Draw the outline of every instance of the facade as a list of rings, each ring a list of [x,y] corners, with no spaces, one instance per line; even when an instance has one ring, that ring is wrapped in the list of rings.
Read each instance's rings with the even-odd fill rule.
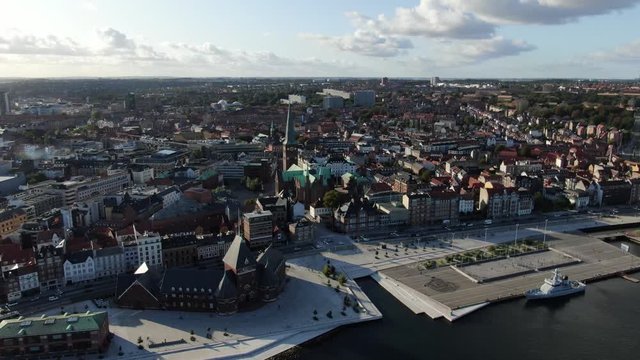
[[[252,250],[263,248],[271,244],[273,237],[273,214],[268,210],[266,211],[256,211],[249,213],[244,213],[242,222],[243,230],[243,234],[249,245]]]
[[[85,250],[66,255],[66,259],[63,264],[64,278],[67,284],[75,283],[92,280],[96,279],[95,263],[92,250]]]
[[[375,102],[376,96],[375,91],[371,90],[360,90],[353,93],[354,106],[371,107],[375,106]]]
[[[370,202],[366,199],[353,199],[349,202],[344,204],[334,211],[334,218],[337,229],[339,231],[350,234],[358,234],[364,231],[374,230],[379,227],[380,220],[378,211],[375,206],[375,203]]]
[[[0,213],[0,235],[3,236],[10,234],[16,231],[21,227],[23,223],[27,221],[27,214],[24,210],[20,209],[10,209]]]
[[[344,100],[342,97],[336,96],[325,96],[323,99],[323,109],[327,110],[332,109],[342,109],[344,106]]]
[[[289,201],[285,198],[280,196],[270,196],[266,197],[259,197],[256,202],[256,208],[260,211],[270,211],[273,216],[273,223],[278,225],[285,224],[291,219],[290,210],[290,205]]]
[[[40,287],[42,291],[55,289],[65,284],[64,283],[63,260],[63,253],[62,248],[56,248],[53,246],[47,246],[39,249],[36,255],[36,262],[38,270],[38,279],[40,282]]]
[[[139,234],[134,230],[134,234],[131,235],[119,236],[118,241],[123,248],[125,271],[132,271],[138,268],[143,263],[150,267],[161,267],[163,263],[162,240],[161,236],[156,233],[149,233]]]
[[[194,235],[201,238],[197,244],[197,258],[200,260],[221,259],[228,250],[235,235],[215,236],[211,234],[206,236],[198,235]]]
[[[432,191],[429,192],[405,194],[403,197],[403,205],[409,210],[409,224],[414,225],[439,224],[445,223],[457,224],[459,219],[459,195],[451,191]]]
[[[193,265],[198,260],[197,239],[195,235],[190,233],[185,233],[183,234],[177,234],[167,235],[162,238],[162,258],[164,267],[167,268],[179,266]]]
[[[144,166],[135,166],[131,168],[131,172],[133,183],[139,185],[143,185],[150,181],[154,179],[154,170],[152,167]]]
[[[93,197],[101,195],[105,195],[118,192],[129,186],[130,182],[128,173],[120,171],[108,176],[93,178],[86,178],[83,176],[79,176],[58,184],[52,184],[48,191],[63,195],[63,205],[69,206],[77,202],[86,200]]]
[[[305,218],[304,218],[296,222],[289,224],[289,233],[291,234],[292,240],[296,243],[312,243],[315,239],[315,229],[314,224]]]
[[[519,203],[520,199],[517,189],[513,188],[482,188],[480,191],[480,197],[479,202],[480,210],[486,210],[486,218],[491,219],[508,218],[518,216],[520,210],[521,212]]]
[[[122,274],[118,277],[116,293],[116,303],[122,307],[141,309],[162,309],[190,311],[216,312],[220,314],[232,314],[243,308],[259,302],[268,302],[277,299],[285,284],[285,262],[281,252],[269,247],[257,257],[251,251],[242,237],[238,235],[234,237],[223,259],[224,270],[218,269],[170,268],[164,270],[161,274],[142,266],[133,274]]]
[[[124,249],[120,246],[113,246],[115,247],[110,247],[94,250],[95,270],[95,274],[96,278],[110,277],[115,276],[125,271],[125,262]]]
[[[0,358],[8,359],[22,357],[28,358],[35,357],[45,354],[57,355],[83,353],[91,351],[104,352],[109,346],[109,326],[107,312],[88,312],[86,313],[57,315],[53,316],[43,316],[2,320],[0,324]]]

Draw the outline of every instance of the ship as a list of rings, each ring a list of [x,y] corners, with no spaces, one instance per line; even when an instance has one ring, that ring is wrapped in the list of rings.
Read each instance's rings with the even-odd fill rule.
[[[544,299],[560,297],[584,292],[587,284],[577,281],[569,280],[567,276],[562,276],[556,268],[553,272],[553,277],[545,279],[543,284],[538,288],[529,290],[524,294],[528,300]]]

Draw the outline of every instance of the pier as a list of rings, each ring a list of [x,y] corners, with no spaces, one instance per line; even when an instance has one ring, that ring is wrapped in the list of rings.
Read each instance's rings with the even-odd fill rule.
[[[392,289],[397,298],[405,303],[410,302],[409,308],[416,313],[424,313],[433,318],[444,317],[452,321],[474,310],[491,303],[522,297],[527,290],[539,287],[549,275],[549,270],[536,270],[524,274],[520,273],[509,275],[510,268],[504,268],[505,276],[499,280],[483,283],[475,282],[452,267],[445,266],[429,270],[422,269],[416,264],[408,264],[380,271],[374,278],[386,289]],[[640,270],[640,258],[628,253],[623,252],[618,248],[585,234],[552,233],[548,242],[551,249],[580,260],[563,266],[562,273],[571,279],[586,282],[591,282]],[[474,271],[480,272],[484,266],[486,273],[495,273],[499,271],[491,261],[475,266]]]

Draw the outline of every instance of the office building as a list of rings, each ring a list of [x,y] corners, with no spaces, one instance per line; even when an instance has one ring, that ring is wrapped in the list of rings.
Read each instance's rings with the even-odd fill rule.
[[[256,211],[243,214],[243,227],[244,237],[247,241],[251,249],[254,250],[264,248],[270,244],[271,244],[273,236],[273,214],[268,210],[266,211]]]
[[[354,106],[371,107],[375,106],[376,93],[372,90],[362,90],[358,91],[354,91]]]

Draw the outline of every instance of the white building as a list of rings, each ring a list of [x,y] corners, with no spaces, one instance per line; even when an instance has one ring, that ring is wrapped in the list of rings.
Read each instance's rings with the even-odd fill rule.
[[[66,283],[74,283],[96,279],[95,265],[92,250],[85,250],[68,255],[63,265],[64,278]]]
[[[122,236],[118,236],[118,242],[122,245],[125,271],[129,271],[137,269],[142,263],[146,263],[150,268],[162,266],[162,247],[161,236],[156,233],[149,233],[141,234],[134,230],[134,234]]]
[[[93,178],[86,178],[82,176],[75,177],[68,181],[58,184],[53,184],[49,191],[62,194],[64,198],[64,205],[68,206],[80,201],[83,201],[93,197],[115,193],[129,186],[130,182],[128,173],[120,171],[108,176]]]
[[[179,200],[181,196],[181,192],[180,191],[177,187],[173,186],[164,190],[157,194],[162,198],[163,204],[163,208],[167,208],[168,207]]]
[[[472,198],[465,198],[461,196],[459,200],[459,212],[462,214],[469,214],[474,212],[474,199]]]
[[[20,291],[24,293],[26,291],[38,288],[40,287],[37,269],[35,269],[31,272],[27,272],[23,274],[18,276]]]
[[[120,246],[112,247],[94,250],[95,268],[95,272],[96,278],[108,277],[117,275],[125,271],[125,264],[124,249]]]
[[[143,185],[150,181],[154,179],[154,168],[141,166],[141,167],[132,168],[131,173],[134,184]]]

